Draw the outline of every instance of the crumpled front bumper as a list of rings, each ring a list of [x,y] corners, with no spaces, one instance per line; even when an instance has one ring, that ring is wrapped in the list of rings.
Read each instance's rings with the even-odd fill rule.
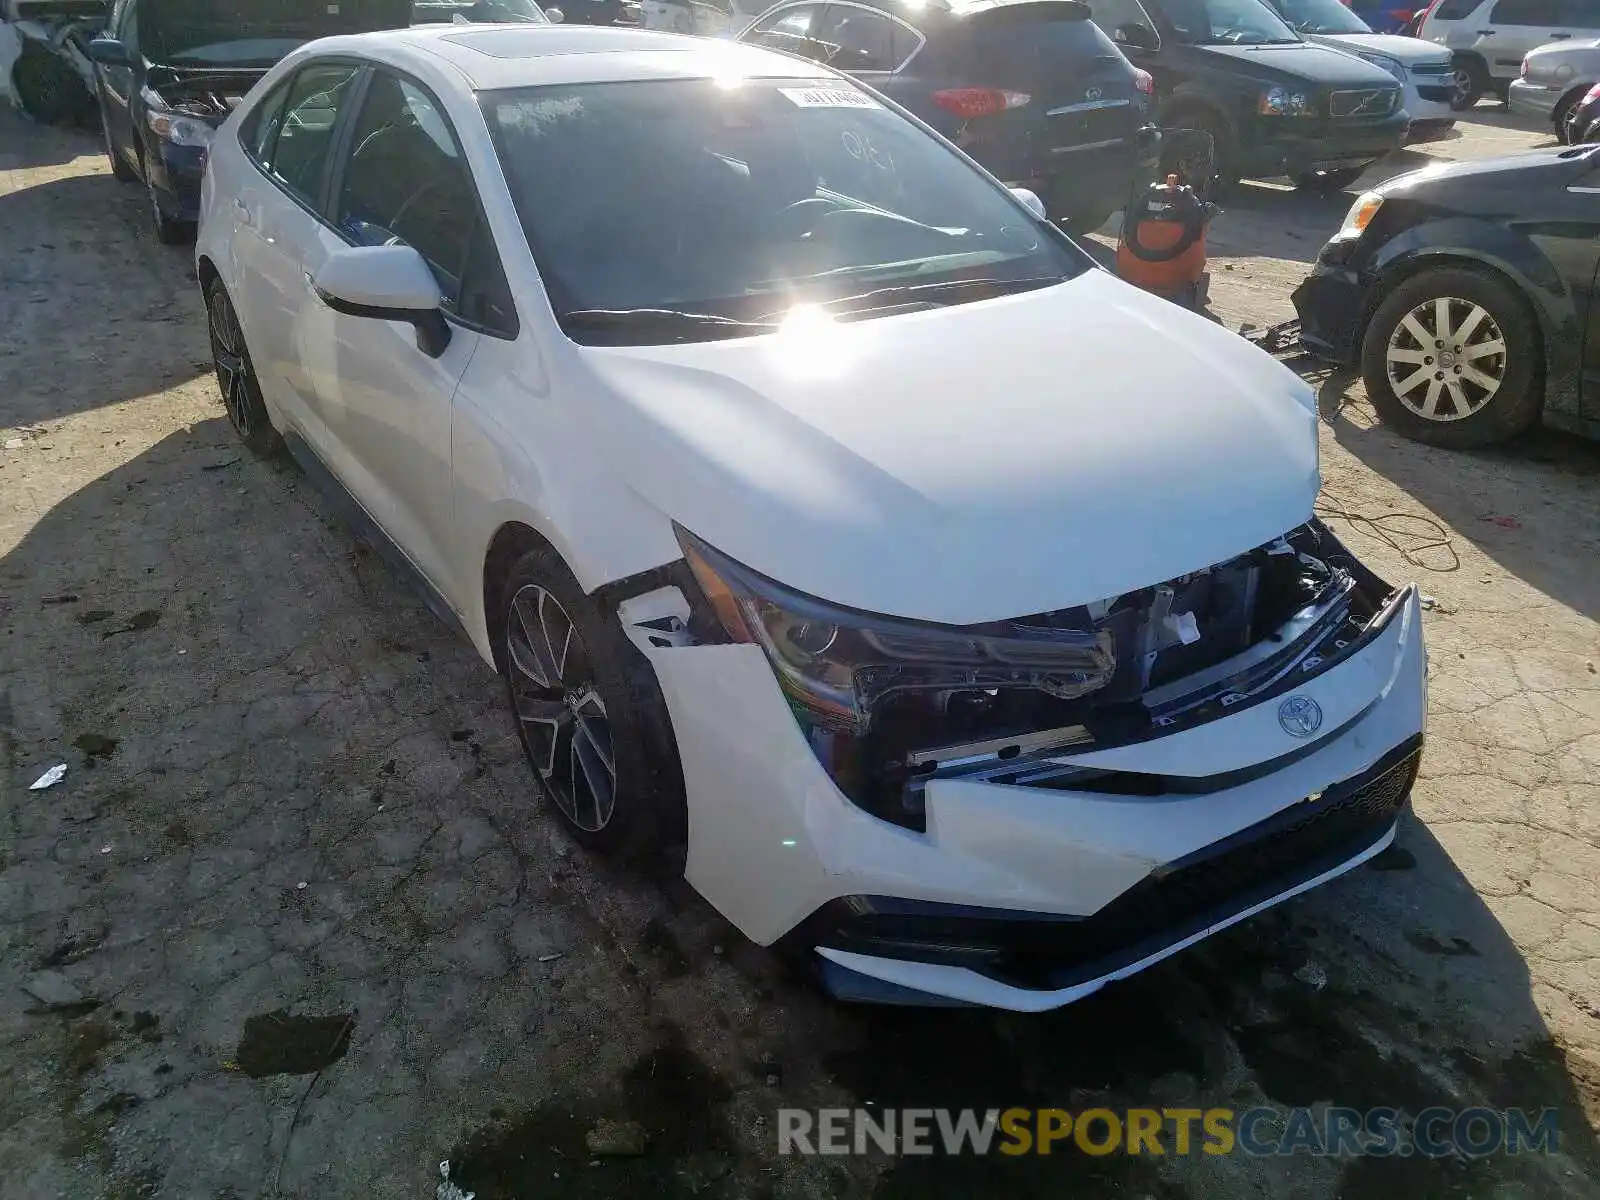
[[[750,645],[660,645],[635,637],[658,675],[678,745],[689,803],[688,881],[753,941],[770,945],[831,905],[859,898],[893,899],[1011,920],[1090,920],[1141,884],[1254,831],[1421,744],[1426,690],[1419,595],[1413,586],[1399,593],[1358,651],[1290,689],[1202,724],[1132,744],[1060,756],[1074,765],[1193,781],[1193,789],[1152,796],[942,780],[928,783],[923,833],[880,820],[850,802],[835,786],[802,734],[760,649]],[[1393,835],[1393,812],[1371,828],[1371,839],[1333,863],[1264,895],[1243,887],[1194,930],[1180,920],[1118,956],[1107,973],[1056,987],[950,963],[948,954],[904,945],[878,955],[821,945],[822,956],[855,976],[884,983],[885,998],[947,1000],[1025,1010],[1053,1008],[1134,972],[1222,927],[1338,875],[1382,848]],[[1293,699],[1312,702],[1322,721],[1310,734],[1280,707]]]

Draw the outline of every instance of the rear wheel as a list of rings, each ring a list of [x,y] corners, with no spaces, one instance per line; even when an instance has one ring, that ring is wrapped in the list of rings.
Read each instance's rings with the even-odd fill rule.
[[[1328,195],[1341,191],[1360,178],[1368,167],[1362,166],[1304,172],[1295,177],[1296,187],[1302,190]]]
[[[1464,266],[1429,269],[1404,281],[1380,304],[1369,325],[1363,343],[1362,368],[1368,395],[1384,422],[1409,438],[1445,447],[1476,448],[1502,441],[1524,431],[1536,420],[1543,401],[1543,355],[1539,323],[1523,297],[1502,277]]]
[[[553,550],[541,546],[525,553],[508,569],[500,597],[498,654],[521,741],[543,797],[575,840],[597,851],[645,856],[680,844],[685,830],[683,782],[669,715],[653,672],[614,617],[607,617]]]
[[[1552,113],[1552,122],[1556,139],[1563,144],[1570,144],[1572,135],[1569,120],[1576,106],[1582,99],[1587,90],[1587,85],[1573,90],[1560,100]]]
[[[1473,108],[1490,85],[1488,74],[1481,61],[1474,58],[1456,59],[1453,70],[1450,103],[1452,110],[1463,111]]]
[[[282,444],[269,416],[235,310],[221,280],[213,279],[205,291],[210,339],[218,384],[229,420],[240,439],[251,451],[264,457],[274,454]]]

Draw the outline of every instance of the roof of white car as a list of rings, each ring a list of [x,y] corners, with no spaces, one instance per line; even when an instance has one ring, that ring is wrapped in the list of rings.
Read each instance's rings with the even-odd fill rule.
[[[636,80],[735,77],[803,78],[832,76],[833,72],[817,64],[732,41],[617,28],[532,24],[510,25],[436,25],[325,39],[310,47],[314,53],[353,53],[402,65],[409,59],[428,58],[452,66],[475,91],[547,84]]]

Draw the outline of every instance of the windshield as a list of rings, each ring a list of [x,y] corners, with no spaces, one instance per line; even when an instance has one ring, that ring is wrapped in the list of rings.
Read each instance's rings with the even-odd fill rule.
[[[1301,39],[1261,0],[1159,0],[1159,6],[1172,25],[1179,40],[1187,44],[1202,45],[1261,45],[1298,43]]]
[[[543,9],[532,0],[416,0],[413,7],[413,24],[451,23],[458,15],[464,20],[475,23],[518,22],[549,23]]]
[[[528,240],[562,325],[575,340],[661,341],[735,335],[742,329],[694,317],[750,322],[778,321],[795,304],[861,299],[853,313],[971,300],[1011,288],[1060,282],[1092,265],[1085,255],[940,142],[843,79],[812,80],[662,80],[550,86],[486,93],[482,101]]]
[[[1367,34],[1373,32],[1363,20],[1337,0],[1276,0],[1275,6],[1291,26],[1302,33],[1327,35],[1350,34]]]

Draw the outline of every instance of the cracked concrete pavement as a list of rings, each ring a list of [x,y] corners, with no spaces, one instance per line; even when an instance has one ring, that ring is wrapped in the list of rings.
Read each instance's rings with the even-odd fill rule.
[[[1397,440],[1375,426],[1357,383],[1304,363],[1324,402],[1323,459],[1329,504],[1352,515],[1424,514],[1448,530],[1449,547],[1431,546],[1416,520],[1388,523],[1412,564],[1365,523],[1331,519],[1388,577],[1422,579],[1432,659],[1430,748],[1398,845],[1368,868],[1066,1011],[1046,1016],[848,1009],[829,1004],[675,881],[646,879],[587,857],[537,811],[495,679],[343,529],[294,469],[253,460],[232,439],[209,375],[203,317],[187,256],[154,244],[137,190],[118,187],[90,137],[28,126],[0,111],[0,1139],[0,1193],[14,1197],[430,1197],[442,1158],[482,1200],[529,1196],[1114,1195],[1162,1197],[1591,1196],[1600,1191],[1600,676],[1600,448],[1542,434],[1494,454],[1444,454]],[[1052,1157],[1013,1162],[794,1158],[775,1154],[777,1107],[896,1105],[1506,1105],[1560,1109],[1560,1154],[1478,1161]],[[1343,205],[1250,186],[1215,228],[1213,307],[1226,321],[1264,324],[1290,316],[1287,296]],[[1465,157],[1537,142],[1484,109],[1430,154]],[[592,1160],[585,1137],[604,1121],[642,1126],[645,1154]],[[45,792],[27,785],[61,761],[68,776]]]

